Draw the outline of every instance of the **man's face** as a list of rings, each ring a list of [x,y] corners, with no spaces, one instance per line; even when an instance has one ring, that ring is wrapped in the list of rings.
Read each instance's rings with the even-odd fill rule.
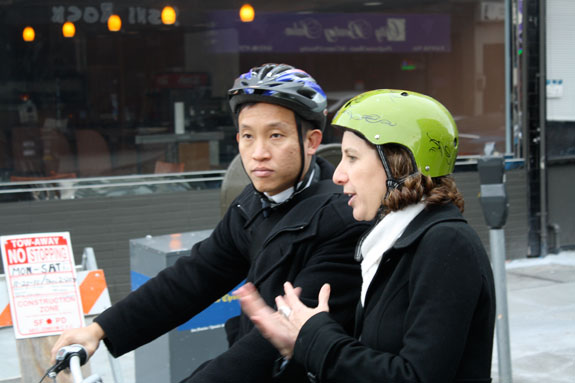
[[[294,185],[300,170],[301,162],[296,123],[294,114],[291,110],[277,105],[264,103],[259,103],[243,108],[238,117],[238,128],[237,138],[241,158],[246,171],[254,186],[259,191],[274,195],[281,192]],[[307,132],[304,142],[304,148],[306,155],[304,174],[308,167],[311,156],[315,151],[321,140],[321,132],[317,130]],[[319,141],[316,140],[319,134]]]

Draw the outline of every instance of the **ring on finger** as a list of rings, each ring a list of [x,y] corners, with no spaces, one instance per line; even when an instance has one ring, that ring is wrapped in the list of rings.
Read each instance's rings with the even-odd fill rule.
[[[284,317],[288,318],[292,311],[288,306],[281,306],[278,308],[278,312],[280,312]]]

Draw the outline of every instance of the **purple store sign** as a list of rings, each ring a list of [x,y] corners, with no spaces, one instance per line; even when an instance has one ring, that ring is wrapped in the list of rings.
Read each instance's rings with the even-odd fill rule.
[[[257,13],[254,21],[250,23],[240,23],[236,12],[220,11],[212,14],[214,29],[211,33],[209,42],[215,52],[269,52],[330,53],[435,52],[449,52],[451,48],[450,16],[446,14],[375,14],[371,13],[325,14]]]

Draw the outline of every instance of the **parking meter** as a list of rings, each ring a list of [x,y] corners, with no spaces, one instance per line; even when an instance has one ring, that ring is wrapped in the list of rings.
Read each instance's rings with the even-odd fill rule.
[[[480,179],[480,193],[479,197],[485,220],[490,229],[490,246],[496,296],[496,325],[498,356],[499,383],[512,383],[511,355],[510,348],[506,284],[505,253],[505,239],[503,227],[505,224],[508,212],[508,202],[504,179],[504,157],[489,156],[478,159],[478,171]]]
[[[480,179],[480,202],[486,223],[491,229],[500,229],[505,225],[508,213],[508,202],[505,184],[504,183],[504,161],[503,157],[481,157],[478,162],[478,171]]]

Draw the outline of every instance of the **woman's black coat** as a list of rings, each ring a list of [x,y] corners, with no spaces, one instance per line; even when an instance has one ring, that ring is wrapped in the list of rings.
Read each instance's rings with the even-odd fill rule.
[[[495,311],[494,285],[490,263],[478,236],[465,221],[454,205],[427,207],[414,219],[392,248],[385,253],[374,278],[368,289],[364,308],[358,306],[355,338],[349,336],[325,312],[314,316],[305,324],[299,335],[294,352],[294,358],[301,363],[318,382],[384,382],[388,383],[411,382],[431,382],[435,383],[464,382],[484,383],[490,381]]]

